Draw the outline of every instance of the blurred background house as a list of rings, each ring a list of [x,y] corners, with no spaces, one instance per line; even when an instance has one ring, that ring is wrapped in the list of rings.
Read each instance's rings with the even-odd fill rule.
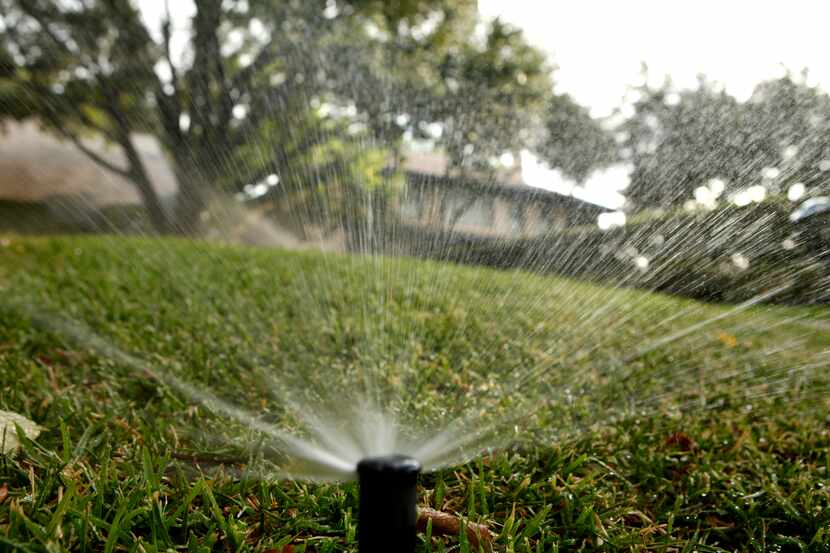
[[[520,155],[512,156],[513,164],[492,171],[489,175],[448,176],[446,157],[436,152],[411,152],[406,155],[403,165],[406,181],[406,190],[399,200],[398,209],[401,224],[416,228],[445,231],[476,238],[514,238],[533,237],[562,230],[575,225],[596,224],[598,216],[608,209],[559,193],[529,186],[524,180]]]
[[[63,141],[41,130],[35,121],[22,123],[7,123],[0,135],[0,215],[5,212],[0,228],[10,225],[13,219],[16,229],[35,233],[56,230],[81,231],[144,231],[135,213],[141,210],[142,200],[132,183],[92,162],[69,141]],[[521,161],[517,154],[512,165],[495,169],[489,175],[449,176],[446,157],[441,152],[410,150],[405,153],[402,170],[406,187],[393,202],[393,217],[413,231],[442,231],[475,238],[516,238],[537,236],[579,224],[593,224],[605,208],[565,195],[529,186],[523,181]],[[159,195],[168,209],[172,208],[177,190],[176,179],[163,152],[154,138],[146,135],[135,135],[135,143]],[[272,223],[294,235],[276,241],[281,245],[293,245],[309,239],[320,240],[292,226],[289,213],[266,204],[281,201],[278,196],[251,203],[262,213],[268,213]],[[100,140],[90,139],[85,144],[112,164],[123,164],[120,153]],[[242,241],[259,242],[250,231],[245,231]]]

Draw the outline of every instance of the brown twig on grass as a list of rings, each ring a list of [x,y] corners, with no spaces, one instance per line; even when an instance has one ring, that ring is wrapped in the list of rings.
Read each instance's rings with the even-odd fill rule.
[[[420,532],[425,532],[428,521],[432,521],[432,536],[446,536],[450,535],[457,536],[460,532],[462,524],[462,520],[458,517],[449,513],[439,511],[429,508],[418,508],[418,514],[417,527]],[[466,529],[467,539],[474,550],[478,550],[480,544],[484,546],[485,550],[492,551],[492,543],[496,536],[490,531],[486,525],[469,522],[466,522]]]

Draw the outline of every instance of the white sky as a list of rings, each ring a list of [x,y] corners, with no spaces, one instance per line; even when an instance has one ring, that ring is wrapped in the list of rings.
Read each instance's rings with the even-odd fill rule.
[[[743,0],[701,0],[694,2],[647,0],[479,0],[479,11],[485,17],[498,17],[523,29],[530,42],[546,51],[559,68],[555,74],[555,91],[569,93],[596,116],[604,116],[623,104],[628,87],[642,82],[641,62],[647,63],[652,82],[659,85],[668,74],[678,87],[693,87],[700,72],[721,83],[730,93],[744,101],[758,82],[782,75],[784,66],[795,71],[809,68],[809,82],[830,90],[830,28],[830,3],[826,0],[751,1]],[[622,199],[618,192],[627,183],[626,172],[614,167],[611,171],[593,175],[585,187],[573,189],[573,195],[616,208]],[[555,171],[547,170],[526,154],[523,158],[526,181],[532,185],[564,192],[571,186]]]
[[[522,28],[530,41],[550,54],[559,68],[555,75],[557,92],[570,92],[579,102],[592,108],[595,115],[606,115],[621,102],[628,86],[640,81],[640,62],[646,62],[658,83],[667,73],[679,86],[694,86],[697,73],[702,73],[725,85],[727,91],[744,100],[757,82],[782,74],[782,65],[797,71],[808,66],[813,82],[830,89],[830,65],[828,33],[830,26],[830,3],[825,0],[752,1],[740,0],[701,0],[694,2],[670,0],[570,0],[479,0],[479,12],[486,17],[498,17]]]

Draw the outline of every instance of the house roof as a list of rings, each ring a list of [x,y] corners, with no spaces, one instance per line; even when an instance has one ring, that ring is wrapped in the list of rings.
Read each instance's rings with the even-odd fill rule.
[[[447,156],[439,150],[422,150],[412,149],[404,152],[404,158],[402,164],[404,171],[440,176],[453,175]],[[521,156],[516,155],[512,165],[495,167],[493,171],[496,180],[504,185],[515,186],[526,186],[522,178]]]
[[[449,175],[447,157],[439,151],[406,151],[402,165],[408,177],[409,183],[418,186],[444,186],[464,188],[475,193],[525,200],[530,200],[598,214],[611,210],[602,206],[568,195],[528,185],[523,179],[522,173],[521,156],[515,156],[514,165],[496,171],[495,176],[487,178],[465,178]]]
[[[519,201],[533,201],[543,203],[551,206],[556,205],[579,211],[599,214],[610,210],[602,206],[584,201],[575,197],[539,188],[523,185],[519,186],[492,181],[488,182],[433,174],[414,171],[406,171],[408,183],[412,186],[425,187],[448,187],[459,188],[479,194],[512,199]]]

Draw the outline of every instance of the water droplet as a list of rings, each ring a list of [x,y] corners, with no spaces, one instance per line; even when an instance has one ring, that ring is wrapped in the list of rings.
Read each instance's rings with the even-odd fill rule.
[[[708,186],[709,190],[716,196],[718,196],[724,192],[726,187],[726,182],[722,179],[718,178],[714,178],[709,181]]]
[[[616,211],[617,212],[604,213],[600,214],[597,219],[597,225],[602,230],[607,230],[615,227],[624,226],[626,223],[626,216],[624,212]]]
[[[254,57],[249,53],[244,53],[239,56],[239,60],[238,61],[240,66],[242,67],[246,67],[250,65],[253,61]]]
[[[749,259],[741,253],[736,253],[731,256],[732,263],[739,269],[744,270],[749,267],[750,263]]]
[[[189,129],[191,124],[191,120],[190,115],[186,113],[182,113],[179,117],[179,126],[180,130],[185,131]]]
[[[269,81],[270,85],[274,87],[282,85],[286,80],[286,73],[279,72],[271,75]]]
[[[234,118],[239,120],[243,119],[247,116],[248,110],[247,106],[240,104],[236,104],[232,109],[232,114]]]
[[[766,167],[762,169],[761,174],[763,178],[771,180],[775,179],[779,177],[781,172],[780,169],[773,167]]]
[[[664,100],[666,105],[675,106],[679,104],[681,100],[681,98],[679,94],[675,92],[671,92],[665,96]]]
[[[328,0],[326,7],[323,12],[323,16],[327,19],[334,19],[339,14],[339,10],[337,4],[334,0]]]
[[[803,197],[806,191],[806,188],[804,184],[800,182],[797,182],[790,186],[787,193],[787,196],[790,201],[796,201]]]

